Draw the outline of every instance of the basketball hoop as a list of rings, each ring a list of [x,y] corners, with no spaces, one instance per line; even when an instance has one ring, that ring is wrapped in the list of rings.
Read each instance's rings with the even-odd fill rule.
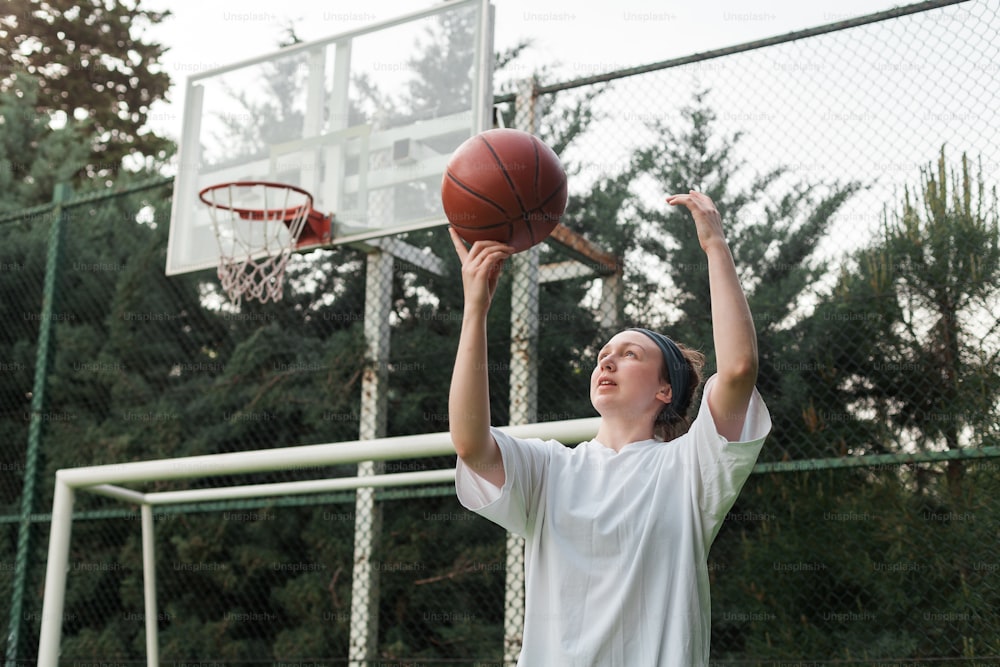
[[[312,209],[313,200],[310,193],[293,185],[260,181],[240,181],[209,186],[200,191],[199,198],[208,205],[219,247],[218,277],[224,290],[237,306],[243,297],[264,302],[281,300],[283,293],[284,273],[292,253],[300,248],[330,241],[330,217]]]

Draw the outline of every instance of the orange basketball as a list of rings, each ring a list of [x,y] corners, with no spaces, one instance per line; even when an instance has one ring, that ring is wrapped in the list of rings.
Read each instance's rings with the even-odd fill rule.
[[[507,243],[520,252],[544,240],[559,223],[567,202],[567,176],[556,153],[535,136],[520,130],[502,128],[485,131],[463,142],[454,152],[447,165],[442,182],[441,194],[444,211],[451,225],[469,243],[479,240],[493,240]]]

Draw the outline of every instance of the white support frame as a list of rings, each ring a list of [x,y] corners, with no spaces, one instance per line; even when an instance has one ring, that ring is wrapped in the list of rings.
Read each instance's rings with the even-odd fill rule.
[[[37,664],[41,667],[58,667],[75,495],[83,490],[141,506],[145,603],[147,665],[154,667],[159,664],[158,647],[153,507],[174,504],[311,494],[362,488],[410,486],[445,483],[454,480],[454,468],[449,469],[265,484],[144,493],[121,485],[156,481],[192,479],[327,466],[393,459],[414,459],[455,454],[449,434],[445,432],[344,442],[106,465],[59,470],[56,474]],[[516,437],[552,439],[571,444],[594,438],[600,418],[583,419],[505,427],[500,429]]]

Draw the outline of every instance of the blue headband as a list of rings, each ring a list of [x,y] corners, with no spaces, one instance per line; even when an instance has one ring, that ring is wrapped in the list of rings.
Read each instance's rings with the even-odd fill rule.
[[[691,366],[675,343],[669,337],[644,328],[633,327],[627,330],[641,332],[655,342],[661,351],[668,371],[668,377],[672,390],[672,401],[669,407],[679,418],[685,414],[691,399],[690,376]]]

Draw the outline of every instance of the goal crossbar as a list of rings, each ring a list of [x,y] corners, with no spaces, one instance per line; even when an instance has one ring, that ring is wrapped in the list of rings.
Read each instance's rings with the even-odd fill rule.
[[[86,489],[93,493],[126,501],[157,506],[187,503],[193,503],[313,494],[356,489],[366,487],[380,488],[402,486],[414,486],[452,482],[456,474],[453,468],[444,469],[339,478],[322,479],[277,483],[267,483],[202,489],[141,493],[115,485],[98,485]]]

